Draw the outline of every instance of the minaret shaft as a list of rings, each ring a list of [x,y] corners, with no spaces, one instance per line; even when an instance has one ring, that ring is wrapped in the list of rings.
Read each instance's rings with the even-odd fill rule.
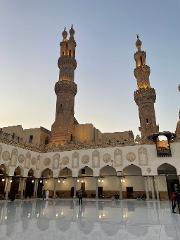
[[[134,99],[137,105],[138,105],[139,115],[140,125],[139,129],[141,133],[142,142],[149,142],[149,141],[148,137],[154,133],[156,133],[159,131],[159,127],[156,124],[156,118],[154,104],[156,100],[156,96],[155,89],[151,88],[149,79],[150,73],[150,68],[146,63],[146,52],[142,51],[141,48],[142,43],[139,39],[139,36],[136,42],[136,46],[138,50],[134,55],[134,58],[136,62],[136,68],[134,69],[134,73],[135,77],[137,80],[137,88],[138,88],[134,93]]]
[[[74,30],[72,27],[70,30],[70,37],[67,41],[67,33],[64,29],[63,36],[63,40],[60,44],[60,57],[58,61],[58,66],[60,70],[59,75],[59,81],[55,85],[55,92],[57,96],[56,107],[56,112],[55,121],[52,126],[51,133],[51,144],[65,144],[71,142],[74,129],[74,106],[75,96],[77,92],[77,86],[74,80],[74,70],[76,69],[77,65],[75,58],[75,51],[76,43],[74,39]]]

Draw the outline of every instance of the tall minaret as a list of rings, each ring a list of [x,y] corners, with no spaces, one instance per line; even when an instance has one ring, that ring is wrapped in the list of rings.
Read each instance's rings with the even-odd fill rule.
[[[146,52],[141,50],[141,47],[142,43],[137,34],[137,39],[136,43],[137,51],[134,55],[134,58],[136,63],[136,67],[134,70],[134,75],[137,80],[137,89],[134,93],[134,99],[136,103],[138,106],[139,113],[140,125],[139,129],[141,133],[142,142],[147,143],[145,142],[149,142],[148,137],[154,133],[156,133],[159,131],[159,127],[156,123],[156,119],[154,105],[156,98],[155,88],[151,88],[149,79],[150,73],[150,68],[146,63]]]
[[[77,63],[75,57],[75,53],[76,43],[74,37],[75,32],[72,26],[69,32],[70,36],[67,40],[67,32],[65,28],[62,33],[63,39],[60,45],[60,57],[58,60],[58,66],[60,70],[59,75],[59,79],[57,83],[56,81],[55,88],[55,92],[57,96],[55,121],[52,126],[51,133],[51,144],[65,144],[72,141],[75,120],[74,115],[74,102],[75,96],[77,92],[77,86],[74,80],[74,71],[77,67]]]

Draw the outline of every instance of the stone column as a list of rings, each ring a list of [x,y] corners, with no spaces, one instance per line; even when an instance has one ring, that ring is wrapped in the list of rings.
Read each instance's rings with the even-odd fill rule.
[[[98,199],[98,177],[95,177],[96,185],[96,199]]]
[[[24,190],[26,186],[26,178],[21,178],[21,189],[20,193],[21,191],[20,196],[21,201],[22,200],[24,196],[23,197]]]
[[[33,194],[34,198],[37,198],[37,194],[38,186],[38,179],[35,179],[34,186],[34,193]]]
[[[146,195],[146,200],[149,200],[149,194],[148,181],[148,177],[146,176],[144,176],[145,189]]]
[[[54,178],[54,187],[53,192],[54,190],[53,195],[54,200],[56,197],[56,188],[57,180],[58,179]]]
[[[150,190],[152,195],[152,199],[155,199],[154,188],[154,182],[153,184],[154,179],[153,178],[155,177],[151,176],[148,176],[148,182],[149,190]]]
[[[123,199],[122,186],[122,180],[121,182],[122,178],[123,177],[119,177],[120,186],[119,195],[119,199],[122,200]]]
[[[159,200],[159,194],[158,183],[159,177],[158,176],[154,176],[155,190],[156,192],[157,200]]]
[[[73,178],[74,186],[74,191],[73,198],[76,198],[76,194],[77,186],[77,177],[75,177]]]
[[[6,179],[5,192],[5,199],[8,200],[9,190],[10,192],[11,183],[12,177],[7,177]]]

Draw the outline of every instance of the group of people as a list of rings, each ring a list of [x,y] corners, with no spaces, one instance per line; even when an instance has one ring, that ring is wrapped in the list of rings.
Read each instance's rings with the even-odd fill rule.
[[[178,211],[180,215],[180,191],[175,191],[173,192],[172,193],[171,197],[172,209],[172,213],[176,213],[176,210],[175,212],[176,209],[176,205],[178,207]]]

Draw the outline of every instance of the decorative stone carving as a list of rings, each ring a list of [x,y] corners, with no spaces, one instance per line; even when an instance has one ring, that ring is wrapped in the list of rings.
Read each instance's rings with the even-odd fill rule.
[[[25,160],[25,156],[22,154],[20,154],[18,158],[19,163],[21,163],[22,164]]]
[[[105,163],[109,163],[111,160],[111,155],[107,153],[103,155],[103,160]]]
[[[36,157],[32,157],[31,162],[32,165],[36,165],[36,161],[37,161]]]
[[[122,153],[122,151],[118,149],[117,148],[114,152],[114,161],[115,167],[117,167],[122,166],[123,162]]]
[[[72,168],[78,168],[79,166],[79,153],[78,152],[74,152],[72,155]]]
[[[127,152],[126,159],[130,162],[131,162],[135,161],[136,157],[136,156],[133,152],[129,152],[128,154]]]
[[[88,155],[84,155],[81,160],[82,163],[85,164],[89,163],[89,156]]]
[[[96,150],[92,152],[92,167],[95,168],[99,168],[100,166],[100,155],[98,151]]]
[[[62,158],[62,163],[63,165],[67,165],[69,162],[69,157],[65,156]]]
[[[2,159],[5,161],[9,161],[10,159],[10,155],[9,151],[4,151],[2,154]]]
[[[36,169],[39,170],[40,168],[40,155],[37,156],[37,160]]]
[[[144,166],[148,165],[148,162],[147,149],[143,147],[142,147],[138,149],[138,155],[139,161],[139,165]]]
[[[31,154],[32,153],[28,152],[26,154],[25,164],[25,168],[30,168]]]
[[[150,173],[151,172],[151,168],[147,168],[147,173]]]
[[[45,158],[44,160],[44,164],[45,166],[49,166],[51,162],[51,159],[49,158]]]
[[[58,169],[59,168],[60,154],[59,155],[58,153],[54,155],[53,158],[53,169]]]
[[[11,153],[11,160],[10,165],[12,166],[16,166],[18,158],[18,150],[17,149],[13,149]]]

